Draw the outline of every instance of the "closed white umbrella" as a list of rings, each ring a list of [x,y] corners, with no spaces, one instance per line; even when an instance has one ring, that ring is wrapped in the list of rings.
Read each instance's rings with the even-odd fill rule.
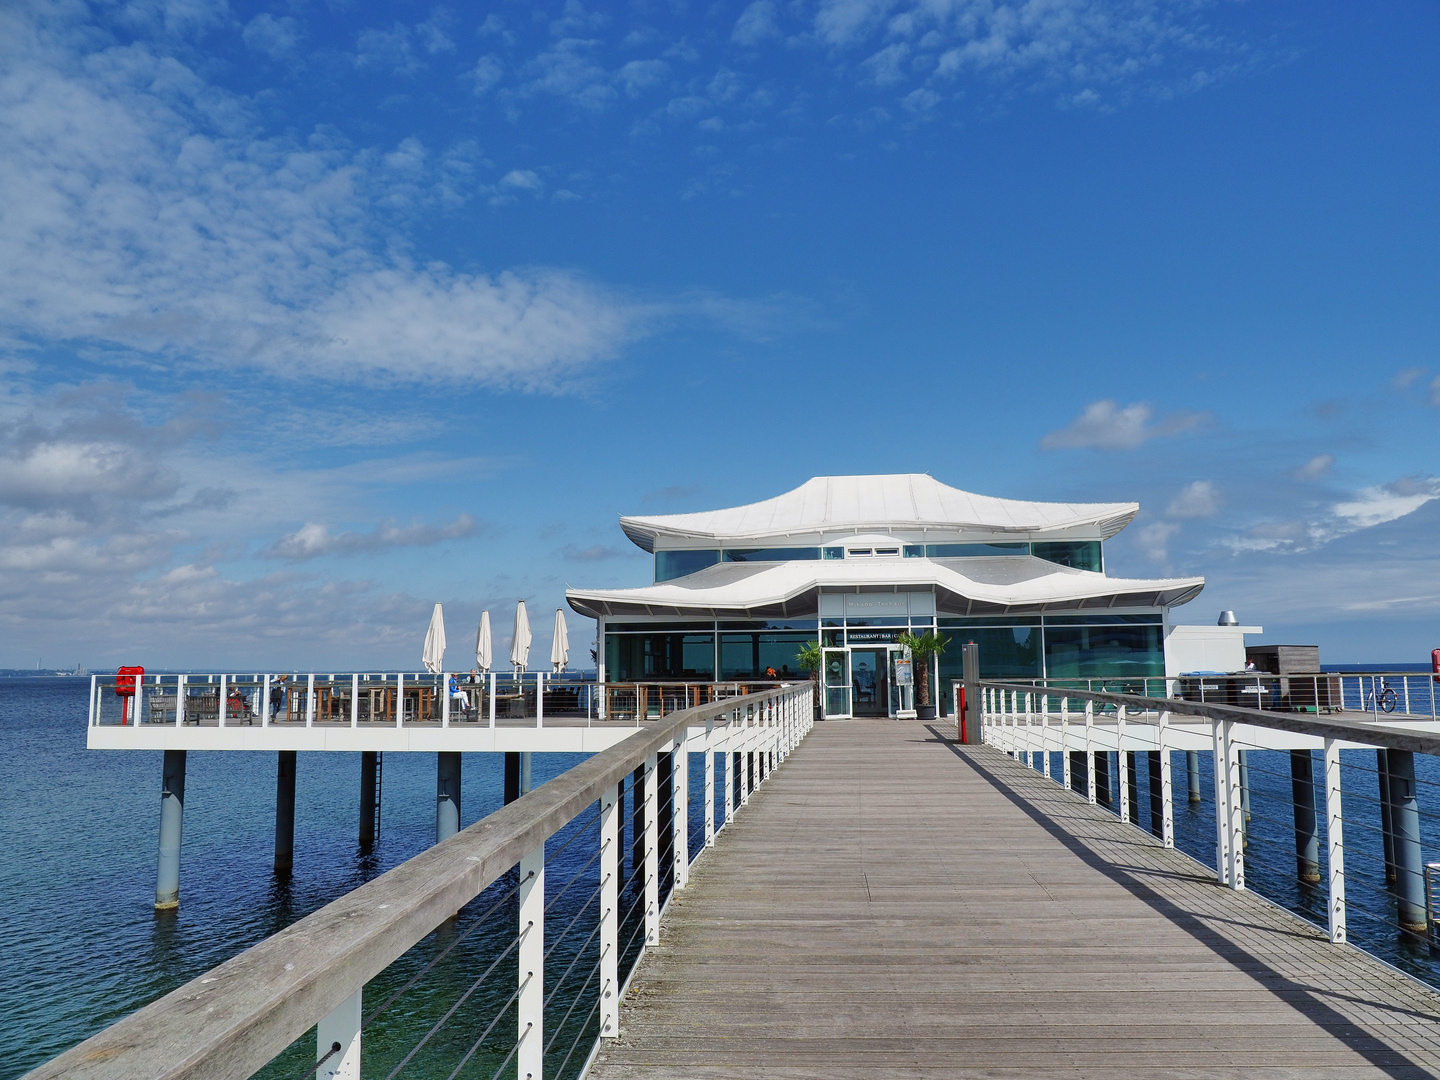
[[[531,641],[531,633],[524,601],[520,600],[517,605],[510,658],[518,673],[527,670],[529,652]]]
[[[488,673],[492,664],[492,638],[489,613],[487,608],[482,613],[477,634],[475,651],[477,666],[481,672]]]
[[[569,645],[567,628],[562,609],[558,607],[555,614],[555,624],[552,644],[551,661],[555,671],[560,672],[564,671],[568,661]]]
[[[436,602],[425,640],[422,658],[426,670],[431,673],[439,673],[442,669],[444,653],[446,649],[446,638],[444,626],[442,605]]]

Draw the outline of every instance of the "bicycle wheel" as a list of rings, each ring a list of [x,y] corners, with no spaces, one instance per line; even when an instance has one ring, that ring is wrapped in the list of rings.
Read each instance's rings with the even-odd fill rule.
[[[1379,706],[1384,712],[1390,713],[1394,711],[1398,702],[1398,698],[1394,689],[1388,687],[1379,694]]]

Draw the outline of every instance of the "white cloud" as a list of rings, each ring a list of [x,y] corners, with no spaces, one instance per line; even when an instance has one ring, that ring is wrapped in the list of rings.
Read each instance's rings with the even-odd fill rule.
[[[1153,438],[1176,435],[1204,424],[1209,418],[1203,413],[1178,412],[1151,423],[1155,415],[1153,406],[1147,403],[1134,403],[1122,408],[1112,399],[1090,403],[1081,415],[1064,428],[1046,434],[1039,443],[1043,449],[1074,449],[1083,448],[1109,450],[1135,449]]]
[[[1213,483],[1209,481],[1194,481],[1181,490],[1171,502],[1166,511],[1166,515],[1171,518],[1184,519],[1206,518],[1214,516],[1218,511],[1221,502],[1220,495]]]
[[[637,97],[646,90],[658,85],[662,82],[669,71],[669,65],[662,60],[633,60],[623,65],[617,75],[617,79],[629,97]]]
[[[1410,367],[1397,373],[1392,380],[1392,385],[1397,389],[1403,390],[1408,388],[1421,378],[1425,373],[1425,369],[1421,367]]]
[[[30,341],[84,343],[148,353],[167,365],[256,366],[286,377],[447,380],[532,389],[554,389],[576,371],[612,354],[637,333],[645,313],[566,273],[531,270],[486,275],[407,260],[403,242],[385,232],[377,208],[456,198],[459,161],[431,162],[413,140],[383,158],[312,140],[308,146],[258,137],[247,104],[208,85],[191,70],[141,44],[93,46],[90,32],[11,9],[0,14],[0,199],[11,210],[0,219],[0,328]]]
[[[1154,563],[1164,564],[1169,562],[1168,543],[1180,530],[1180,526],[1172,522],[1156,521],[1142,527],[1136,533],[1137,544],[1142,556]]]
[[[902,81],[905,77],[904,65],[910,50],[909,45],[903,42],[895,42],[886,46],[863,61],[860,67],[868,73],[868,77],[878,86],[888,86]]]
[[[355,555],[402,547],[419,546],[432,546],[443,541],[468,537],[477,534],[477,523],[469,514],[461,514],[452,522],[441,527],[416,523],[403,527],[392,522],[381,523],[371,532],[344,531],[332,534],[324,524],[309,523],[280,539],[260,553],[265,557],[297,562],[328,555]]]
[[[1332,509],[1335,516],[1356,529],[1372,527],[1406,516],[1433,499],[1440,498],[1440,480],[1433,477],[1403,478],[1382,486],[1365,488],[1348,500],[1335,504]]]
[[[1430,383],[1428,400],[1430,405],[1440,407],[1440,376],[1436,376],[1436,378]]]
[[[1336,460],[1334,456],[1329,454],[1322,454],[1311,458],[1308,462],[1292,471],[1292,477],[1302,481],[1310,481],[1318,479],[1326,475],[1333,466]]]
[[[480,97],[494,87],[503,77],[505,68],[502,62],[492,54],[487,54],[479,59],[467,78],[475,95]]]
[[[274,59],[282,58],[294,52],[300,38],[299,23],[289,16],[276,17],[267,12],[259,14],[247,24],[242,35],[245,45]]]
[[[781,34],[776,21],[776,11],[772,0],[755,0],[743,10],[735,24],[732,34],[732,40],[742,45],[755,46],[770,38],[777,37]]]

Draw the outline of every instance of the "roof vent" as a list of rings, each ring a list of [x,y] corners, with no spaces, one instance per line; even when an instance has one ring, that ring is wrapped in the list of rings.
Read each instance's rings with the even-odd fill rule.
[[[1226,609],[1221,612],[1218,620],[1217,625],[1222,626],[1238,626],[1238,620],[1233,610]]]

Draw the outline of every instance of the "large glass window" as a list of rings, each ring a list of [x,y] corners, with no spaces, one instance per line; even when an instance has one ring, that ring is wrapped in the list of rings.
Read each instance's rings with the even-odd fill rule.
[[[724,562],[754,562],[758,561],[773,562],[819,560],[821,556],[821,549],[817,547],[810,548],[798,547],[794,548],[727,549],[723,551]]]
[[[1030,544],[1022,542],[985,542],[987,543],[930,544],[925,546],[926,555],[931,558],[958,558],[1026,555],[1030,554]]]
[[[714,633],[675,633],[655,632],[651,633],[606,633],[606,678],[610,682],[683,680],[714,681]]]
[[[1045,634],[1046,671],[1050,679],[1129,677],[1155,677],[1164,675],[1164,657],[1161,625],[1108,625],[1104,626],[1047,627]]]
[[[1064,541],[1062,542],[1036,542],[1031,546],[1034,556],[1054,563],[1087,571],[1103,572],[1103,556],[1101,541]]]
[[[658,583],[689,575],[721,561],[720,550],[675,550],[655,552],[655,582]]]
[[[720,638],[720,655],[721,681],[730,681],[772,678],[790,679],[808,677],[808,671],[800,668],[796,655],[806,643],[815,639],[814,632],[779,632],[775,633],[721,633]],[[775,671],[773,677],[767,674],[770,668]]]
[[[1029,679],[1042,677],[1042,631],[1038,625],[999,627],[993,626],[947,629],[942,628],[939,632],[948,638],[949,644],[938,657],[940,702],[945,716],[953,712],[951,692],[952,681],[963,678],[963,644],[974,641],[979,647],[980,677],[987,679]]]

